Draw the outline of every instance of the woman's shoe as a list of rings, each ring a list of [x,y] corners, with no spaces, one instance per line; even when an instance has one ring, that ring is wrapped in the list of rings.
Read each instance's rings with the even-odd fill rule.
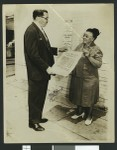
[[[80,117],[84,118],[85,114],[84,111],[82,114],[78,115],[74,114],[76,115],[71,116],[72,119],[78,119]]]
[[[85,121],[85,125],[87,125],[87,126],[91,124],[93,120],[92,118],[87,118]]]

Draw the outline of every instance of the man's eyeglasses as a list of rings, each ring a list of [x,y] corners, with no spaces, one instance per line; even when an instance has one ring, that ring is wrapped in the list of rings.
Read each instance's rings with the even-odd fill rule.
[[[46,18],[42,16],[41,18],[45,18],[43,19],[48,20],[48,17]]]

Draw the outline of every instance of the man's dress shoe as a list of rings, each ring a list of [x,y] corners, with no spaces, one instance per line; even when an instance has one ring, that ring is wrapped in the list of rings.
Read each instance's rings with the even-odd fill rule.
[[[46,129],[44,128],[37,123],[36,124],[30,123],[29,122],[29,127],[34,129],[36,131],[44,131]]]
[[[46,123],[48,120],[49,119],[43,118],[38,122],[41,123]]]

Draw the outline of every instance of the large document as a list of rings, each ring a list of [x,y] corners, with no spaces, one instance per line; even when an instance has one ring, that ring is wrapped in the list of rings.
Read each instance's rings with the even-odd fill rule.
[[[60,59],[59,57],[56,63],[55,63],[53,67],[53,71],[57,74],[63,76],[68,76],[74,68],[78,62],[82,54],[82,52],[75,51],[71,51],[69,52],[64,52],[60,57]]]

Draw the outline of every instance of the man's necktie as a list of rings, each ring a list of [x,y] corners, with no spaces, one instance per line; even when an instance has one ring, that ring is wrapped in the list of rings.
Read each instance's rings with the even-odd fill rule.
[[[41,28],[44,36],[47,42],[48,40],[49,42],[49,40],[44,30],[42,29],[44,28]]]

